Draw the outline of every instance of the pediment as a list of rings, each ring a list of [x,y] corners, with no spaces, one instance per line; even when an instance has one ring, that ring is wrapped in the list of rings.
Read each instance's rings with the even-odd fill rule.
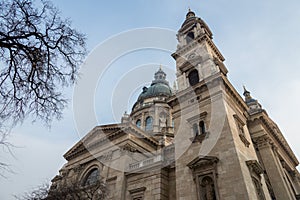
[[[78,142],[69,150],[64,154],[64,158],[67,160],[69,160],[75,156],[84,152],[87,151],[87,148],[85,148],[96,141],[104,142],[109,138],[107,137],[118,133],[123,127],[119,124],[112,124],[110,125],[97,126],[94,128],[89,132]]]
[[[186,165],[191,169],[193,169],[205,166],[211,166],[216,164],[219,160],[217,157],[211,156],[206,156],[202,157],[201,156],[197,157],[189,163]]]
[[[159,144],[158,143],[155,139],[146,135],[144,131],[138,128],[132,124],[130,123],[126,123],[128,124],[114,124],[108,125],[98,126],[93,129],[85,136],[78,142],[67,152],[63,155],[66,160],[69,160],[75,157],[84,153],[89,149],[89,150],[94,149],[109,142],[113,142],[115,140],[120,137],[125,136],[126,136],[128,140],[131,136],[135,137],[151,146],[155,147]]]
[[[259,164],[257,160],[250,160],[246,161],[246,163],[248,167],[250,170],[251,171],[252,171],[259,175],[263,173],[264,170],[263,169],[260,164]]]
[[[75,156],[83,153],[87,151],[87,150],[82,142],[83,141],[79,141],[79,142],[75,144],[72,148],[63,155],[64,158],[69,161],[70,160],[75,157]]]

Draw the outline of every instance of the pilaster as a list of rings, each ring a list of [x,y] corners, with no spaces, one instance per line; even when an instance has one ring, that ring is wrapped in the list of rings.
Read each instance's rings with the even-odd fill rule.
[[[257,147],[262,159],[263,165],[264,163],[265,170],[268,176],[277,200],[295,200],[295,197],[293,197],[289,190],[288,186],[285,181],[284,175],[282,172],[282,168],[278,162],[278,158],[274,150],[276,151],[276,148],[272,142],[272,140],[266,135],[264,135],[254,139],[255,144],[256,143]]]

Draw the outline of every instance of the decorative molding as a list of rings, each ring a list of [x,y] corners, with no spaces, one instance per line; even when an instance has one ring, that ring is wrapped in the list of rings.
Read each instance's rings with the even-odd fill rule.
[[[259,164],[257,160],[249,160],[247,161],[246,162],[246,163],[251,173],[252,172],[256,172],[254,173],[258,175],[258,176],[263,173],[264,170],[263,169],[260,164]]]
[[[233,116],[237,122],[238,122],[243,126],[247,125],[246,124],[237,114],[234,114]]]
[[[104,161],[108,161],[112,159],[113,155],[113,151],[110,151],[102,155],[97,158],[98,160],[103,162]]]
[[[73,169],[75,173],[78,173],[82,171],[84,167],[82,167],[84,166],[79,164],[75,166],[74,165]]]
[[[130,190],[129,191],[130,194],[141,192],[144,192],[146,189],[146,187],[140,187],[142,188],[138,188]]]
[[[144,198],[144,193],[146,189],[146,187],[140,187],[142,188],[138,188],[129,190],[129,192],[133,200],[138,199],[140,200]]]
[[[56,175],[51,181],[53,183],[61,180],[64,178],[60,175]]]
[[[107,127],[105,129],[101,129],[101,131],[108,130],[116,130],[118,131],[111,132],[99,139],[98,139],[90,144],[85,144],[85,143],[82,138],[82,140],[64,155],[65,159],[69,161],[70,160],[89,151],[93,149],[100,148],[98,147],[102,145],[112,141],[119,137],[123,136],[123,135],[131,133],[136,135],[142,140],[146,142],[150,145],[154,147],[158,146],[158,142],[154,139],[150,137],[148,137],[146,133],[142,130],[138,128],[134,125],[130,123],[126,123],[126,124],[121,127],[122,126],[114,127],[117,125],[113,125],[111,128]],[[97,131],[97,129],[96,129],[92,131]]]
[[[210,156],[206,156],[202,157],[198,156],[200,157],[197,157],[189,163],[187,165],[190,169],[201,168],[199,167],[206,166],[213,166],[220,160],[216,157]]]
[[[87,148],[89,149],[96,148],[105,143],[109,142],[114,139],[115,139],[115,137],[121,133],[124,128],[124,126],[120,124],[111,124],[113,125],[108,125],[98,126],[96,127],[91,131],[82,139],[66,153],[64,154],[64,158],[69,161],[70,160],[74,158],[87,152]],[[105,135],[104,137],[97,140],[96,142],[89,144],[88,141],[91,141],[93,136],[96,134],[99,134],[99,132]]]
[[[278,144],[278,148],[282,149],[288,156],[293,162],[295,166],[299,165],[299,162],[295,155],[291,149],[277,125],[276,123],[271,120],[265,110],[263,112],[253,115],[248,120],[248,122],[262,125],[267,133],[271,136],[270,137],[274,138],[274,141]]]
[[[207,192],[213,192],[209,194],[213,196],[215,196],[217,200],[218,199],[219,199],[217,179],[217,166],[216,166],[219,160],[217,157],[211,156],[206,156],[202,157],[198,156],[193,160],[189,163],[187,165],[193,172],[193,178],[195,182],[196,186],[198,192],[197,193],[198,199],[204,200],[205,198],[205,193],[207,196]],[[203,185],[203,180],[208,178],[208,179],[211,179],[211,183],[208,185]],[[211,187],[209,191],[205,190],[206,186]]]
[[[226,76],[228,72],[227,68],[226,67],[223,62],[218,59],[219,58],[214,58],[214,62],[219,68],[222,73]]]
[[[192,143],[197,143],[195,142],[202,143],[203,141],[203,140],[208,138],[210,133],[208,131],[202,134],[198,135],[197,135],[193,137],[190,138],[190,141],[192,141]]]
[[[249,148],[250,143],[247,139],[245,135],[244,126],[246,125],[246,121],[245,123],[237,114],[234,114],[233,116],[235,120],[236,124],[239,134],[239,136],[241,140],[247,148],[248,146]]]
[[[261,116],[260,119],[262,122],[267,128],[272,135],[279,144],[291,159],[294,163],[296,165],[300,164],[299,163],[299,162],[295,155],[288,144],[275,122],[272,121],[266,113],[264,114],[266,115]]]
[[[250,143],[247,139],[243,134],[239,134],[239,136],[241,140],[247,148],[248,147],[250,146]]]
[[[117,176],[112,176],[114,177],[110,177],[106,179],[106,182],[109,182],[117,180]]]
[[[273,145],[272,141],[268,135],[264,135],[256,138],[253,138],[254,143],[256,144],[259,149],[270,147],[272,147],[272,143]]]
[[[126,144],[120,147],[121,155],[123,155],[129,153],[133,153],[138,151],[136,148],[131,145],[127,143]]]
[[[197,121],[197,122],[205,119],[208,113],[206,112],[207,111],[203,112],[188,119],[186,120],[190,123],[193,123]]]

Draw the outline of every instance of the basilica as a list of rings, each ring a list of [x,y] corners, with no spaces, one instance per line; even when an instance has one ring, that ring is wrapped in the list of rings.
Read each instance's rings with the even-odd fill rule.
[[[170,87],[166,74],[162,68],[158,68],[154,75],[151,85],[143,87],[130,113],[124,115],[119,123],[96,126],[68,151],[63,155],[67,162],[52,180],[51,192],[63,187],[71,182],[76,182],[83,188],[91,186],[98,180],[104,181],[108,191],[106,199],[115,200],[253,200],[300,200],[300,175],[296,168],[299,162],[284,137],[278,126],[268,115],[259,101],[253,98],[248,90],[244,87],[244,92],[241,96],[232,85],[227,77],[228,70],[224,63],[225,59],[214,43],[212,32],[206,23],[192,11],[189,10],[182,25],[178,31],[177,36],[178,43],[176,51],[171,55],[176,62],[176,87]]]

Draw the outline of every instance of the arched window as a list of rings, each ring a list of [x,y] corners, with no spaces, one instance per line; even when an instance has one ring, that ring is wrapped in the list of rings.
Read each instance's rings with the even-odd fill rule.
[[[93,169],[89,171],[83,182],[83,186],[86,186],[95,184],[99,179],[100,173],[98,168],[93,168]]]
[[[198,71],[195,69],[191,71],[188,76],[189,82],[191,86],[192,86],[198,83],[199,82],[199,78]]]
[[[141,128],[141,120],[139,118],[136,122],[136,126],[139,128]]]
[[[197,124],[193,124],[193,135],[195,136],[199,135],[198,125]]]
[[[200,130],[200,134],[205,134],[206,130],[205,131],[205,126],[204,121],[200,121],[199,124]]]
[[[148,131],[152,130],[153,126],[153,121],[152,116],[151,118],[150,116],[146,118],[145,123],[145,130]]]
[[[193,41],[194,39],[194,33],[193,32],[189,32],[186,37],[186,40],[187,44]]]
[[[201,184],[201,192],[202,198],[200,199],[207,200],[216,200],[216,195],[214,185],[213,179],[211,177],[207,176],[206,176],[202,179]]]

